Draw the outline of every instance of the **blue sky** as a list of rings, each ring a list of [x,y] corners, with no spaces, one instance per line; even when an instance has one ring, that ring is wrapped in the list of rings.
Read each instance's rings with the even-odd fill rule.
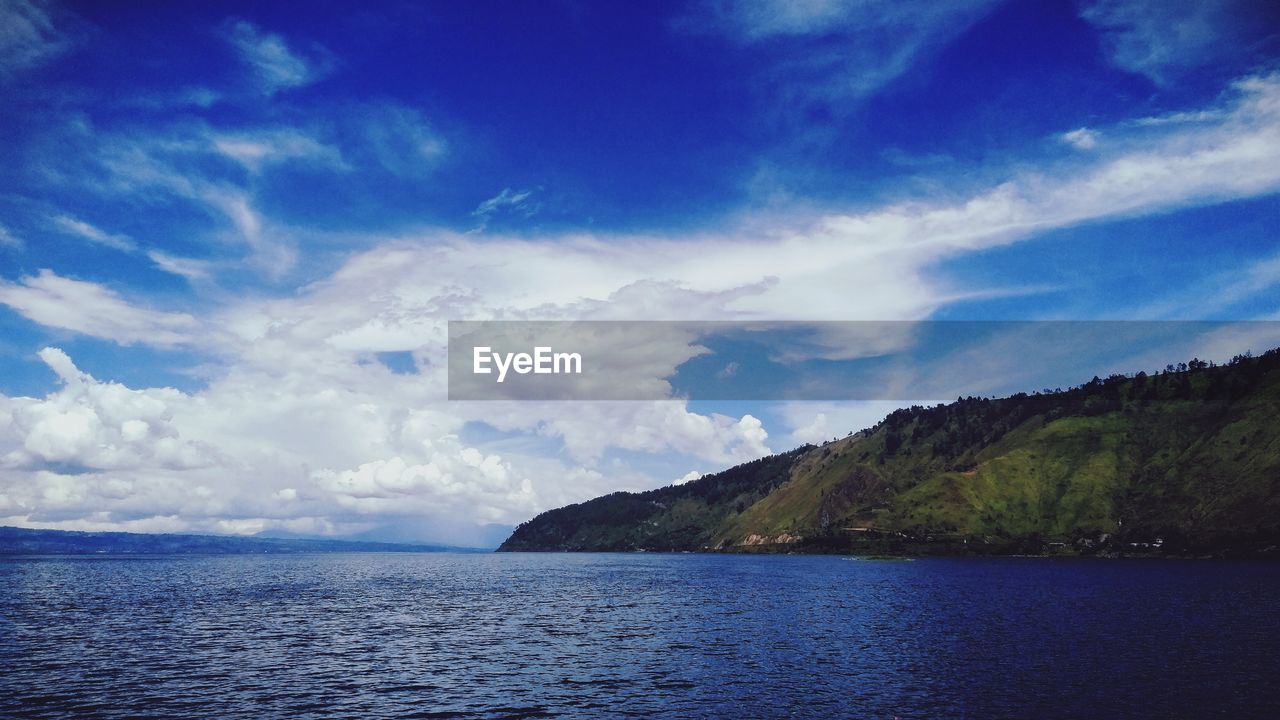
[[[5,0],[0,14],[0,380],[0,523],[50,527],[395,536],[466,542],[486,540],[484,525],[511,525],[540,510],[615,489],[651,487],[873,423],[884,405],[763,402],[477,406],[442,401],[442,324],[449,319],[915,320],[920,319],[1280,319],[1280,14],[1271,2],[1004,2],[338,3],[69,3]],[[654,353],[664,363],[683,361],[676,346]],[[1239,351],[1268,340],[1238,336]]]

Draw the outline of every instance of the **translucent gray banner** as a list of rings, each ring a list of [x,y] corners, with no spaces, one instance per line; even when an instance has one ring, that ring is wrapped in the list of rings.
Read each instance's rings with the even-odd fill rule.
[[[571,321],[453,321],[449,323],[448,386],[450,400],[659,400],[677,398],[693,400],[946,400],[967,396],[994,396],[1066,388],[1100,376],[1160,371],[1194,359],[1222,364],[1237,354],[1258,353],[1280,345],[1280,321],[863,321],[829,322]]]

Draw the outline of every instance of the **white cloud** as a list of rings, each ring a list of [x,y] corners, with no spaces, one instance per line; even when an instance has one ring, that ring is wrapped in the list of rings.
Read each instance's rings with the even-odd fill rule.
[[[234,20],[227,26],[225,37],[237,52],[243,62],[250,67],[261,90],[268,95],[313,83],[325,74],[325,66],[316,60],[305,57],[289,46],[280,35],[264,31],[252,23],[244,20]]]
[[[460,318],[600,318],[619,319],[704,318],[778,320],[910,319],[928,316],[956,293],[929,277],[931,264],[962,253],[1007,244],[1051,228],[1272,192],[1280,185],[1280,78],[1266,75],[1242,81],[1216,124],[1151,126],[1116,132],[1108,148],[1089,164],[1056,174],[1025,172],[955,204],[904,202],[858,214],[829,214],[802,226],[747,222],[742,232],[689,238],[631,237],[598,239],[573,235],[543,242],[489,238],[481,243],[442,233],[421,247],[410,243],[382,247],[356,257],[325,286],[378,283],[379,297],[398,304],[399,310],[382,321],[390,327],[430,316]],[[857,288],[856,302],[832,288]]]
[[[992,0],[973,0],[945,3],[893,0],[756,0],[745,2],[710,0],[679,25],[695,32],[719,32],[747,46],[789,49],[775,66],[761,71],[776,83],[780,92],[794,94],[804,99],[831,101],[857,99],[873,93],[964,32],[997,4]]]
[[[250,270],[278,282],[297,269],[301,228],[294,222],[281,222],[262,211],[280,179],[272,171],[284,165],[314,173],[376,174],[372,180],[366,175],[358,180],[365,185],[386,181],[381,172],[408,180],[423,179],[437,168],[447,154],[448,144],[417,111],[394,103],[373,103],[346,108],[337,126],[321,124],[291,126],[275,125],[229,129],[192,119],[157,127],[129,127],[113,132],[101,131],[82,122],[69,122],[53,131],[53,142],[76,150],[53,157],[42,170],[48,180],[67,190],[92,193],[104,199],[146,203],[173,202],[196,217],[212,216],[214,222],[202,221],[191,234],[210,245],[218,260],[199,267],[163,252],[151,258],[162,270],[189,277],[201,273]],[[73,217],[61,216],[56,227],[79,237],[125,250],[137,248],[130,238],[105,232]],[[312,238],[326,231],[313,229]]]
[[[190,342],[200,324],[192,315],[146,309],[130,304],[113,291],[99,284],[62,277],[48,270],[41,270],[37,276],[23,278],[17,282],[0,281],[0,302],[33,321],[51,327],[64,329],[126,345],[138,343],[159,346],[171,346]]]
[[[778,409],[784,425],[791,428],[788,441],[792,447],[808,443],[818,444],[845,437],[850,433],[869,429],[893,411],[911,403],[883,400],[868,401],[826,402],[790,402],[782,404]]]
[[[360,126],[354,130],[359,136],[358,150],[368,161],[397,176],[420,177],[434,170],[448,153],[448,143],[417,110],[393,103],[379,103],[353,107],[350,112]]]
[[[1083,127],[1064,133],[1060,136],[1062,141],[1078,149],[1085,150],[1093,149],[1097,144],[1099,135],[1096,131]]]
[[[800,35],[824,32],[844,22],[850,10],[850,3],[833,0],[818,0],[810,2],[777,2],[773,0],[761,0],[754,2],[732,3],[707,3],[707,9],[719,20],[727,24],[731,30],[738,33],[746,40],[757,40],[779,35]]]
[[[1179,292],[1148,304],[1136,310],[1130,317],[1147,318],[1217,318],[1233,316],[1232,307],[1280,286],[1280,253],[1274,253],[1225,272],[1211,274],[1190,287],[1179,288]],[[1273,312],[1280,312],[1279,307]]]
[[[811,443],[819,444],[832,438],[827,415],[823,412],[818,412],[813,417],[812,421],[801,427],[797,427],[790,436],[799,444]]]
[[[288,230],[266,220],[256,206],[254,186],[201,173],[198,161],[210,156],[229,157],[217,144],[219,136],[205,125],[198,125],[176,129],[170,134],[153,131],[135,135],[108,136],[97,143],[97,153],[89,161],[87,169],[73,165],[70,174],[105,174],[108,180],[91,188],[106,196],[145,197],[157,192],[192,203],[202,210],[222,219],[224,224],[217,237],[227,246],[247,249],[245,263],[270,278],[279,279],[291,271],[297,263],[296,242]],[[164,269],[178,269],[178,265],[153,259]],[[274,147],[262,150],[274,159]]]
[[[10,468],[45,467],[48,463],[64,464],[96,470],[133,470],[144,467],[173,470],[207,467],[213,463],[213,455],[199,444],[182,438],[173,422],[173,406],[190,400],[176,390],[166,389],[131,390],[119,384],[100,382],[79,370],[65,353],[55,348],[44,348],[39,356],[59,377],[63,389],[42,400],[27,398],[7,398],[6,424],[18,445],[3,456],[3,466]]]
[[[428,462],[411,464],[398,456],[370,461],[350,470],[336,471],[327,469],[316,472],[312,477],[318,487],[332,494],[339,504],[360,513],[403,511],[406,503],[417,504],[429,498],[431,511],[438,513],[468,513],[472,520],[482,522],[509,520],[513,512],[533,513],[539,505],[530,479],[513,479],[511,467],[497,455],[485,455],[475,448],[464,448],[454,442],[437,445]]]
[[[1280,186],[1280,78],[1262,75],[1238,83],[1232,96],[1198,120],[1103,128],[1107,142],[1065,166],[1018,172],[1000,184],[955,202],[900,202],[858,213],[831,213],[805,219],[745,218],[737,228],[688,236],[565,236],[516,239],[431,231],[397,239],[373,238],[331,275],[284,298],[238,298],[202,318],[139,308],[105,287],[45,273],[0,285],[0,300],[38,323],[123,342],[175,345],[195,339],[222,364],[199,392],[155,395],[152,389],[111,391],[142,408],[129,413],[87,391],[85,403],[70,388],[107,385],[82,379],[69,360],[49,352],[46,358],[68,384],[46,399],[4,398],[0,408],[0,450],[15,463],[0,472],[0,514],[27,523],[101,525],[149,522],[234,531],[295,527],[341,532],[414,517],[442,527],[463,517],[479,522],[518,522],[540,510],[624,486],[640,490],[666,481],[605,466],[610,450],[678,456],[681,463],[724,467],[768,452],[870,426],[888,410],[868,404],[787,406],[783,431],[768,432],[758,418],[695,413],[682,400],[646,403],[446,403],[444,368],[446,319],[698,319],[779,320],[920,319],[962,293],[937,281],[930,268],[946,258],[1024,239],[1049,228],[1275,192]],[[245,235],[268,236],[271,224],[254,210],[248,190],[185,178],[174,163],[126,162],[132,187],[199,196],[228,214]],[[508,451],[461,439],[475,422],[554,449]],[[809,350],[818,357],[840,357],[859,350],[859,338],[828,336]],[[385,350],[413,352],[417,374],[397,374],[369,357]],[[687,344],[653,349],[665,366],[699,350]],[[182,447],[198,449],[212,465],[176,463]],[[1275,269],[1262,265],[1244,292],[1269,284]]]
[[[517,405],[514,411],[504,416],[485,413],[483,419],[502,430],[532,429],[545,436],[559,438],[575,461],[592,467],[609,447],[654,454],[675,452],[727,467],[769,454],[768,435],[760,420],[750,415],[739,418],[717,414],[706,415],[690,412],[683,401],[661,401],[637,403],[613,403],[603,402],[575,403],[560,407],[539,407],[531,403]]]
[[[1174,77],[1189,69],[1213,63],[1237,54],[1257,40],[1275,32],[1274,4],[1266,0],[1219,0],[1215,2],[1168,2],[1164,0],[1095,0],[1083,4],[1080,16],[1100,29],[1111,60],[1118,67],[1147,76],[1159,84],[1169,84]]]
[[[109,233],[86,222],[67,215],[58,215],[52,218],[52,223],[63,232],[76,236],[93,243],[125,252],[134,252],[137,248],[136,242],[124,235]]]
[[[190,281],[201,281],[210,279],[215,264],[207,261],[176,257],[156,250],[152,250],[147,253],[148,258],[160,269],[171,274],[185,278]]]
[[[334,170],[343,171],[350,169],[337,148],[320,142],[315,138],[294,128],[269,128],[251,132],[219,133],[211,131],[210,142],[216,152],[255,172],[261,170],[264,166],[294,160],[305,160]]]
[[[478,522],[517,522],[540,508],[531,480],[500,457],[463,444],[455,434],[462,422],[438,411],[414,409],[423,402],[408,382],[390,393],[379,387],[379,374],[362,383],[358,374],[371,370],[352,363],[346,367],[349,383],[312,377],[303,366],[277,369],[276,387],[249,367],[227,375],[196,395],[169,389],[134,390],[82,374],[62,351],[49,348],[40,356],[60,377],[62,389],[42,399],[0,397],[0,511],[20,524],[71,527],[67,522],[114,523],[118,530],[138,518],[180,518],[182,523],[165,529],[247,533],[270,529],[342,532],[366,530],[394,517],[417,516],[428,534],[433,518],[456,525],[459,517]],[[569,468],[547,468],[554,480],[575,475]]]
[[[71,43],[67,36],[57,28],[48,3],[40,0],[7,0],[0,4],[0,81],[8,80],[16,73],[40,65],[68,49]]]
[[[65,518],[57,517],[51,514],[34,521],[29,515],[13,515],[6,517],[0,517],[0,524],[13,527],[26,527],[88,532],[99,532],[168,533],[192,531],[193,527],[192,521],[175,516],[154,516],[142,518],[122,518],[113,516],[107,512],[89,512],[83,517]],[[51,483],[63,479],[53,474],[45,474]],[[21,509],[20,505],[15,504],[11,509],[16,510]]]
[[[940,254],[1005,244],[1044,229],[1109,218],[1273,192],[1280,186],[1280,74],[1246,78],[1234,85],[1235,95],[1223,110],[1220,122],[1188,126],[1155,124],[1116,139],[1113,153],[1100,155],[1094,164],[1059,175],[1025,173],[957,205],[939,206],[905,203],[857,216],[833,216],[822,221],[829,232],[867,243],[894,243],[903,251],[924,255],[930,247]]]
[[[696,470],[692,470],[679,478],[672,484],[677,485],[682,485],[701,478],[704,474]]]
[[[21,238],[14,234],[6,227],[0,225],[0,248],[7,248],[16,250],[20,250],[24,248],[25,244]]]
[[[485,229],[494,216],[504,213],[514,214],[526,218],[533,216],[540,210],[540,204],[532,200],[533,190],[526,190],[514,191],[510,188],[504,188],[499,194],[480,203],[471,214],[477,221],[476,231]]]

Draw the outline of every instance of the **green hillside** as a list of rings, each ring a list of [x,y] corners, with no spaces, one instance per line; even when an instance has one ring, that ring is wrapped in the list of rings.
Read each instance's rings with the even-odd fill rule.
[[[1280,358],[1277,349],[1258,357],[1240,356],[1220,368],[1195,360],[1157,374],[1098,378],[1070,390],[997,399],[965,398],[949,404],[898,410],[872,428],[820,447],[809,446],[752,462],[685,484],[642,493],[618,493],[544,513],[517,528],[499,550],[645,550],[934,553],[1041,552],[1068,554],[1257,554],[1280,543]]]

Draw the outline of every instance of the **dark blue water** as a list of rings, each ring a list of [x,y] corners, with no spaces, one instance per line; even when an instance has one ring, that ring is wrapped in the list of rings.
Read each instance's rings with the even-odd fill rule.
[[[20,717],[710,717],[1040,718],[1280,717],[1280,565],[1212,562],[928,559],[906,562],[768,556],[355,554],[351,555],[0,559],[0,715]]]

